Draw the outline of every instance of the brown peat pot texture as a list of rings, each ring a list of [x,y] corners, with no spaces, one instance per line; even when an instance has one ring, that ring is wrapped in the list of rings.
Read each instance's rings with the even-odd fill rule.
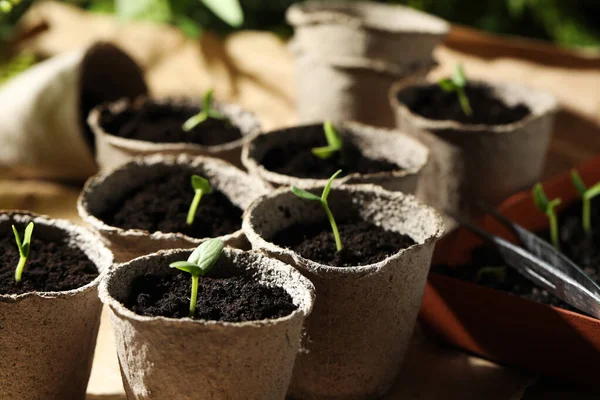
[[[433,263],[438,266],[437,271],[454,277],[444,276],[434,271],[430,275],[423,302],[420,318],[424,326],[451,344],[494,361],[567,381],[596,387],[597,381],[594,366],[600,362],[600,321],[576,311],[566,310],[564,303],[533,285],[508,268],[503,282],[493,275],[482,277],[478,284],[472,283],[482,263],[495,267],[505,264],[486,248],[481,248],[482,242],[464,229],[460,229],[442,239],[437,245]],[[579,263],[594,279],[598,279],[598,252],[596,244],[599,238],[595,232],[589,240],[581,236],[579,196],[571,181],[570,173],[564,173],[543,185],[550,198],[559,197],[564,201],[557,213],[560,217],[562,246],[566,254]],[[548,229],[548,218],[535,207],[529,190],[509,198],[500,207],[500,212],[530,230],[545,236]],[[579,168],[585,183],[591,185],[600,180],[600,158],[596,158]],[[492,218],[485,217],[476,222],[489,231],[516,242],[515,237]],[[598,221],[598,201],[593,203],[593,221]]]
[[[187,133],[180,127],[187,119],[201,110],[199,103],[191,98],[175,98],[153,99],[141,97],[134,101],[122,100],[98,106],[90,112],[88,123],[95,135],[97,146],[97,161],[102,170],[114,168],[124,164],[136,156],[152,154],[169,154],[176,155],[184,153],[217,157],[241,167],[240,155],[243,144],[251,139],[260,132],[260,124],[253,114],[243,110],[237,105],[221,103],[213,103],[214,109],[222,113],[228,120],[226,121],[213,118],[208,119]]]
[[[170,102],[158,103],[151,101],[147,101],[138,107],[130,107],[117,114],[113,113],[108,109],[103,109],[100,115],[99,123],[102,128],[118,137],[160,143],[194,143],[199,145],[210,146],[218,145],[241,139],[242,135],[240,129],[224,120],[213,118],[209,118],[189,131],[184,131],[181,126],[191,117],[197,114],[202,109],[197,106],[179,104]]]
[[[97,287],[102,272],[108,269],[113,261],[112,255],[96,236],[85,229],[62,220],[56,220],[26,212],[0,212],[0,331],[0,399],[12,400],[66,399],[84,400],[91,368],[102,306],[97,296]],[[20,283],[14,283],[14,275],[18,260],[18,253],[11,226],[15,224],[21,235],[26,225],[31,221],[35,223],[30,253]]]
[[[240,322],[279,318],[288,315],[296,309],[289,294],[283,289],[279,287],[267,287],[258,282],[242,277],[232,276],[228,277],[203,277],[199,280],[198,297],[194,319],[228,322]],[[132,283],[130,295],[125,304],[130,309],[139,315],[148,316],[161,316],[171,318],[182,318],[189,317],[190,275],[179,270],[170,274],[160,276],[146,275],[136,278]]]
[[[280,400],[285,397],[300,344],[304,320],[311,311],[314,299],[314,287],[307,279],[288,265],[255,252],[245,252],[225,247],[218,262],[200,282],[198,309],[199,314],[193,319],[186,317],[189,304],[190,275],[168,268],[171,262],[187,259],[192,250],[166,250],[138,258],[111,270],[101,284],[100,297],[108,306],[125,388],[128,399],[183,399],[245,400],[250,399]],[[163,298],[154,304],[152,314],[162,314],[158,316],[140,315],[139,304],[133,307],[130,301],[138,302],[151,303],[158,298]]]
[[[351,122],[333,123],[344,143],[342,150],[329,159],[321,159],[312,154],[311,148],[327,145],[322,123],[298,126],[279,130],[260,135],[243,147],[242,161],[250,174],[255,175],[274,186],[285,186],[294,185],[300,188],[317,184],[324,184],[330,176],[338,170],[342,170],[341,178],[337,180],[345,183],[372,183],[377,184],[389,190],[396,190],[410,193],[416,190],[419,174],[428,162],[429,154],[427,148],[417,141],[397,131],[373,127]]]

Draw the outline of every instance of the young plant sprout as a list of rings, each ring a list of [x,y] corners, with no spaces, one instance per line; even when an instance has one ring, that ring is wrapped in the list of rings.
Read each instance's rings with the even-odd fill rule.
[[[533,196],[535,204],[541,211],[545,213],[549,220],[550,226],[551,242],[556,249],[560,249],[559,234],[557,217],[555,213],[555,207],[561,204],[561,199],[557,198],[549,200],[546,195],[541,184],[537,183],[533,189]]]
[[[26,226],[22,242],[16,227],[12,224],[12,228],[19,251],[20,257],[17,267],[15,271],[15,282],[21,282],[23,270],[30,252],[30,247],[32,234],[34,226],[34,222],[31,222]]]
[[[343,171],[339,170],[330,177],[328,181],[323,190],[321,197],[319,197],[311,193],[291,185],[292,192],[297,196],[303,199],[315,201],[319,201],[324,209],[331,226],[333,233],[336,245],[336,250],[341,252],[342,246],[341,239],[339,233],[338,228],[333,215],[328,205],[327,198],[329,194],[333,180]]]
[[[186,221],[188,225],[192,225],[194,221],[198,206],[203,195],[211,193],[212,189],[207,179],[204,178],[198,175],[192,175],[191,180],[191,184],[195,194],[189,209]]]
[[[588,188],[586,186],[578,172],[576,170],[572,170],[571,174],[573,183],[577,190],[581,196],[583,205],[582,210],[582,223],[584,232],[589,234],[591,230],[591,200],[595,197],[600,194],[600,182]]]
[[[202,101],[202,108],[200,112],[186,120],[182,126],[182,129],[187,132],[193,129],[197,126],[205,121],[209,118],[213,118],[217,119],[226,120],[226,118],[223,114],[216,110],[212,108],[213,100],[213,90],[209,89],[205,94]]]
[[[321,147],[317,147],[312,149],[312,153],[316,156],[322,159],[327,159],[333,156],[334,154],[342,149],[343,142],[341,137],[335,128],[331,121],[326,121],[323,126],[325,137],[327,142],[327,146]]]
[[[456,92],[458,97],[459,103],[464,114],[468,116],[472,116],[473,112],[468,98],[465,90],[467,82],[462,65],[463,64],[457,63],[454,72],[450,78],[441,79],[438,83],[441,89],[447,92]]]
[[[198,292],[199,277],[204,276],[217,262],[223,250],[224,244],[220,239],[209,239],[197,247],[191,254],[186,261],[179,261],[169,264],[170,268],[175,268],[190,274],[192,278],[191,296],[190,298],[189,317],[193,318],[195,314]]]

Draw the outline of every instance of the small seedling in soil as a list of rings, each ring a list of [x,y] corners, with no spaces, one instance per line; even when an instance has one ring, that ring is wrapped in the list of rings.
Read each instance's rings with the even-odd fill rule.
[[[560,249],[559,236],[558,223],[555,208],[561,204],[561,199],[557,198],[549,200],[546,195],[541,184],[537,183],[533,189],[533,196],[535,204],[541,211],[545,213],[549,220],[550,228],[551,242],[556,249]]]
[[[226,117],[220,112],[212,108],[213,100],[213,90],[209,89],[205,94],[202,101],[202,108],[200,112],[186,120],[182,126],[182,128],[185,132],[190,131],[200,124],[207,120],[209,118],[213,118],[217,119],[226,120]]]
[[[203,195],[211,193],[212,189],[207,179],[204,178],[198,175],[192,175],[191,182],[192,187],[195,193],[191,204],[188,213],[186,221],[188,225],[192,225],[194,221],[197,210]]]
[[[203,276],[212,269],[219,259],[225,243],[218,239],[209,239],[196,248],[188,258],[187,261],[180,261],[174,262],[169,265],[171,268],[175,268],[190,274],[192,278],[192,282],[189,313],[189,317],[193,318],[195,314],[198,292],[199,277]]]
[[[591,200],[595,197],[600,194],[600,182],[588,188],[586,186],[578,172],[576,170],[572,170],[572,180],[574,185],[581,196],[582,200],[582,225],[585,233],[588,234],[591,232]]]
[[[338,252],[342,250],[342,245],[340,236],[337,225],[329,207],[327,200],[331,187],[333,180],[343,171],[339,170],[330,177],[328,181],[323,190],[321,197],[319,197],[311,193],[291,185],[292,192],[297,196],[303,199],[309,200],[316,201],[320,202],[326,213],[328,219],[331,225],[336,245],[336,249]]]
[[[327,142],[327,146],[321,147],[317,147],[312,149],[312,153],[316,156],[322,159],[326,159],[331,158],[334,154],[342,149],[343,143],[341,136],[337,131],[331,121],[326,121],[323,126],[325,137]]]
[[[453,75],[449,78],[441,79],[438,83],[441,89],[447,92],[456,92],[461,108],[465,115],[472,116],[473,112],[468,98],[465,90],[467,81],[465,75],[462,64],[458,63],[455,68]]]
[[[26,227],[24,233],[23,240],[21,240],[20,236],[15,226],[12,224],[12,228],[18,248],[20,256],[19,261],[17,267],[15,271],[15,282],[21,282],[23,270],[30,252],[30,247],[32,234],[34,226],[34,222],[30,222]]]

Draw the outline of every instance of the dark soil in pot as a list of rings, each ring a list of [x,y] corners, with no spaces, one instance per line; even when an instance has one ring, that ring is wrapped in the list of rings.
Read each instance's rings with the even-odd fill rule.
[[[125,193],[120,201],[102,215],[97,216],[109,225],[126,229],[142,229],[152,232],[160,231],[166,233],[182,233],[194,238],[215,237],[235,232],[241,228],[242,210],[235,205],[222,193],[216,190],[209,194],[203,196],[199,205],[194,222],[191,226],[187,225],[186,220],[190,205],[194,196],[194,192],[191,186],[191,173],[178,171],[173,171],[152,180],[128,193]]]
[[[0,238],[0,294],[21,294],[31,292],[56,292],[72,290],[86,285],[94,280],[98,275],[98,270],[92,261],[80,250],[70,246],[65,242],[59,242],[47,241],[42,238],[37,237],[34,229],[30,253],[24,268],[21,282],[16,282],[14,278],[15,270],[19,260],[19,252],[12,232],[6,234]],[[26,226],[16,226],[21,233]]]
[[[291,297],[282,287],[269,287],[245,277],[237,276],[233,277],[199,277],[198,298],[195,319],[202,319],[225,322],[240,322],[279,318],[288,315],[298,308],[292,301]],[[179,271],[174,271],[166,276],[146,275],[136,278],[133,283],[130,295],[126,303],[127,307],[138,314],[146,316],[160,316],[174,318],[189,317],[190,275]]]
[[[502,268],[505,264],[497,251],[488,247],[480,247],[473,250],[469,264],[456,267],[445,265],[438,265],[433,267],[433,271],[462,280],[474,283],[494,289],[504,291],[539,303],[551,305],[574,311],[580,312],[537,286],[509,267]],[[581,215],[582,206],[580,201],[575,202],[562,211],[559,216],[559,223],[561,246],[563,253],[583,269],[591,278],[600,283],[600,199],[594,199],[592,203],[592,231],[590,235],[586,235],[582,228]],[[541,237],[549,241],[550,232],[546,230],[536,233]]]
[[[314,224],[300,224],[291,226],[277,233],[271,241],[279,246],[288,247],[303,257],[322,264],[338,267],[350,267],[373,264],[379,262],[403,249],[415,244],[414,240],[407,235],[386,230],[371,223],[360,219],[350,219],[337,222],[343,247],[341,251],[336,251],[335,241],[330,224],[326,221]]]
[[[488,87],[476,85],[467,85],[466,93],[473,111],[472,116],[467,116],[462,110],[456,93],[443,91],[438,85],[432,85],[418,90],[415,100],[405,105],[413,112],[431,120],[455,121],[466,124],[500,125],[513,123],[521,120],[530,114],[530,109],[524,104],[518,104],[514,106],[509,106],[495,96]]]
[[[188,106],[177,106],[169,103],[163,104],[146,101],[138,108],[129,108],[115,115],[111,110],[104,110],[99,118],[100,126],[107,132],[113,135],[125,138],[158,143],[192,143],[205,146],[213,146],[231,142],[242,138],[242,132],[235,126],[225,120],[210,118],[198,125],[193,129],[187,132],[182,129],[182,124],[200,111],[200,107]]]
[[[366,174],[398,170],[403,170],[398,165],[381,160],[377,160],[365,157],[357,146],[349,140],[345,139],[343,149],[327,160],[316,157],[311,151],[312,148],[326,146],[327,143],[321,126],[310,126],[306,130],[315,130],[319,132],[306,132],[306,136],[312,136],[313,140],[302,143],[276,147],[267,152],[261,162],[266,169],[281,174],[300,178],[327,179],[338,170],[342,170],[342,176],[353,173]]]

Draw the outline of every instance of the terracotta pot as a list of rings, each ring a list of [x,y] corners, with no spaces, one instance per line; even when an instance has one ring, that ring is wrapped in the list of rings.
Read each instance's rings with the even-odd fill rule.
[[[338,131],[344,139],[350,141],[356,145],[364,155],[394,163],[405,169],[371,174],[350,174],[336,181],[347,183],[373,183],[390,190],[410,193],[415,192],[420,173],[428,162],[429,153],[426,147],[412,138],[397,131],[373,127],[351,122],[344,122],[335,124]],[[242,161],[249,173],[257,176],[274,186],[288,186],[307,187],[317,185],[325,185],[327,179],[305,179],[281,174],[267,170],[262,164],[265,155],[275,147],[288,146],[296,146],[303,143],[311,142],[318,130],[311,129],[314,125],[305,125],[282,129],[258,136],[244,146],[242,154]]]
[[[296,56],[295,60],[297,95],[297,109],[300,123],[308,123],[330,119],[335,120],[357,121],[372,125],[390,127],[394,127],[394,115],[387,99],[387,93],[394,82],[405,79],[424,78],[435,64],[430,59],[423,63],[404,66],[368,59],[356,59],[337,57],[322,58],[291,45]]]
[[[301,399],[373,399],[387,391],[395,378],[402,361],[415,324],[435,242],[443,232],[442,220],[435,211],[417,201],[414,197],[397,192],[389,192],[373,185],[350,185],[333,188],[329,196],[329,203],[336,218],[342,220],[354,214],[389,229],[409,234],[417,243],[380,262],[371,265],[343,268],[327,266],[304,258],[289,249],[278,246],[270,242],[273,235],[285,228],[300,222],[309,223],[324,220],[324,213],[319,203],[298,199],[289,189],[281,189],[258,199],[249,207],[244,216],[243,228],[254,248],[290,264],[311,280],[315,286],[317,298],[313,312],[307,321],[307,339],[304,345],[308,351],[299,355],[294,370],[290,391],[291,397]],[[320,193],[323,186],[314,186],[308,190]]]
[[[0,398],[4,400],[84,399],[91,370],[102,305],[97,296],[98,278],[86,285],[72,290],[60,292],[30,292],[18,295],[0,294]],[[112,263],[112,255],[91,232],[63,220],[56,220],[26,212],[2,211],[0,215],[0,231],[12,237],[11,224],[35,222],[34,236],[52,240],[68,239],[69,246],[82,250],[97,267],[99,272],[107,270]]]
[[[115,337],[127,399],[209,399],[220,400],[251,399],[280,400],[284,398],[292,372],[294,361],[299,348],[303,322],[311,311],[314,299],[314,286],[296,271],[283,263],[256,253],[225,248],[217,265],[210,274],[218,274],[217,270],[238,275],[251,276],[270,286],[280,286],[289,293],[298,309],[289,315],[281,318],[237,323],[141,316],[126,308],[123,304],[129,294],[133,279],[144,274],[162,274],[169,272],[168,263],[187,259],[190,250],[168,250],[135,259],[110,271],[101,284],[100,297],[110,310],[109,316]]]
[[[174,169],[200,175],[209,180],[213,188],[225,194],[231,202],[243,210],[257,197],[269,191],[269,187],[258,178],[254,178],[222,160],[206,157],[194,157],[189,155],[171,156],[157,154],[157,155],[136,158],[124,165],[114,170],[97,175],[88,180],[78,200],[77,208],[80,216],[88,225],[102,236],[115,255],[115,259],[120,263],[138,256],[169,248],[191,248],[197,246],[203,240],[178,233],[151,232],[140,229],[124,229],[108,225],[98,218],[106,208],[110,207],[132,188],[138,187],[151,180]],[[247,241],[241,229],[220,238],[232,247],[248,248]]]
[[[517,367],[563,380],[597,387],[596,367],[600,364],[600,320],[581,314],[537,303],[471,283],[432,273],[429,278],[420,315],[421,324],[447,342],[483,357],[505,365]],[[476,237],[464,230],[460,229],[443,238],[437,246],[433,262],[459,266],[467,262],[472,250],[482,244]],[[533,231],[541,230],[548,227],[547,217],[536,209],[529,191],[514,195],[500,206],[500,211],[512,220]],[[550,198],[559,197],[563,200],[563,208],[579,198],[567,172],[544,184],[545,189]],[[600,158],[596,158],[579,169],[584,181],[590,185],[600,180]],[[485,216],[477,223],[487,230],[508,239],[516,239],[496,221]]]
[[[327,57],[344,57],[377,60],[406,67],[411,65],[427,63],[435,46],[440,43],[449,31],[449,24],[438,18],[404,6],[379,4],[371,2],[343,1],[310,1],[292,5],[288,10],[286,15],[288,22],[295,27],[294,40],[302,47],[320,58]]]
[[[206,146],[190,143],[158,143],[120,137],[111,132],[106,132],[100,123],[99,119],[102,112],[108,111],[114,114],[118,114],[130,108],[138,109],[146,102],[151,101],[158,104],[171,104],[175,107],[200,107],[199,102],[190,98],[166,99],[157,99],[139,98],[132,102],[126,99],[122,99],[113,103],[100,105],[90,112],[88,122],[96,138],[97,150],[96,159],[101,170],[110,170],[126,163],[136,156],[154,154],[177,155],[183,153],[216,157],[241,167],[240,155],[243,144],[249,141],[261,131],[260,123],[253,114],[242,109],[237,105],[214,102],[213,107],[225,115],[235,126],[239,128],[243,136],[240,140],[213,146]]]
[[[493,94],[510,106],[523,102],[532,112],[518,122],[502,125],[471,125],[450,121],[429,120],[411,111],[408,106],[415,100],[420,89],[435,84],[429,83],[399,82],[390,90],[390,100],[395,110],[398,129],[415,136],[429,147],[433,160],[423,172],[423,184],[419,189],[419,196],[439,210],[447,210],[466,215],[475,213],[472,200],[477,199],[496,204],[518,191],[529,187],[539,179],[550,139],[557,105],[556,99],[548,93],[515,84],[479,82],[474,81],[469,84],[489,87]]]
[[[142,71],[128,55],[112,44],[99,42],[85,48],[51,58],[32,67],[3,85],[0,91],[0,102],[5,105],[0,109],[0,164],[8,166],[18,166],[14,173],[27,177],[83,181],[98,170],[93,155],[94,139],[85,122],[90,109],[99,103],[125,97],[133,97],[145,94],[147,90]]]

